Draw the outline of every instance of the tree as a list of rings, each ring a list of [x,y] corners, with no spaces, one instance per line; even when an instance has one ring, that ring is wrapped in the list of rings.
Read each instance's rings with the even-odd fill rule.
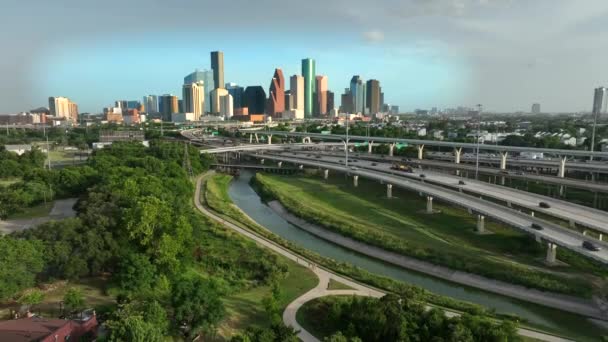
[[[121,260],[118,265],[118,269],[116,273],[116,280],[122,290],[126,291],[130,295],[148,296],[155,283],[157,270],[155,266],[151,263],[146,255],[138,253],[129,253],[126,257]]]
[[[186,275],[176,280],[173,287],[173,291],[171,301],[174,311],[175,324],[179,327],[183,324],[187,325],[190,337],[195,336],[198,332],[209,333],[214,332],[217,325],[225,315],[225,309],[220,298],[220,291],[218,283],[213,279],[204,279],[197,275]]]
[[[73,288],[68,289],[63,298],[64,306],[72,312],[83,309],[85,304],[84,297],[81,290],[77,288],[71,287]]]
[[[19,298],[18,302],[23,305],[25,305],[28,307],[28,311],[32,311],[34,306],[40,304],[43,300],[45,295],[44,294],[41,290],[37,289],[33,289],[25,293]]]
[[[152,342],[159,342],[164,340],[163,334],[161,333],[161,329],[150,322],[146,322],[143,316],[139,315],[130,315],[120,315],[114,319],[107,321],[106,325],[109,331],[108,341],[113,341]]]
[[[0,299],[6,299],[14,295],[19,291],[34,285],[36,275],[43,269],[44,264],[42,251],[44,249],[40,241],[35,240],[31,241],[4,236],[0,236]]]

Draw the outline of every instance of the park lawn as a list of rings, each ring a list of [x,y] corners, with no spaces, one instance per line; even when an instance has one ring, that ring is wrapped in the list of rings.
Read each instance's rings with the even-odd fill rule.
[[[327,289],[330,290],[354,290],[353,288],[347,285],[337,281],[333,279],[330,279]]]
[[[50,158],[51,162],[53,163],[60,162],[72,161],[76,158],[75,157],[74,151],[64,151],[51,150],[48,154],[48,158]],[[48,159],[47,160],[48,163]]]
[[[0,186],[8,186],[18,182],[21,181],[21,178],[17,177],[11,177],[9,178],[4,178],[0,179]]]
[[[48,216],[50,213],[54,205],[54,201],[48,201],[50,202],[40,204],[30,207],[23,208],[23,211],[10,215],[9,215],[8,219],[25,219],[41,217]]]
[[[349,180],[340,175],[324,181],[316,177],[300,177],[259,174],[255,178],[293,213],[303,218],[359,240],[392,250],[439,264],[483,275],[542,289],[589,297],[594,288],[600,287],[605,281],[597,277],[593,277],[590,273],[605,277],[607,271],[579,256],[568,255],[568,261],[575,261],[576,267],[547,268],[544,264],[544,248],[530,237],[497,222],[486,221],[486,229],[493,234],[478,235],[475,231],[476,218],[465,210],[435,202],[434,210],[440,212],[430,215],[425,213],[426,200],[415,193],[393,188],[393,199],[386,199],[385,188],[372,181],[360,180],[358,188],[353,187]]]

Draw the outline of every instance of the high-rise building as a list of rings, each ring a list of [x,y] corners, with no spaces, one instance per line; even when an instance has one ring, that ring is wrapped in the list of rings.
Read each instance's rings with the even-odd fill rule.
[[[158,104],[158,99],[156,95],[148,95],[143,97],[143,102],[145,109],[146,113],[150,114],[154,113],[158,113],[159,109]]]
[[[50,115],[61,118],[64,118],[73,122],[73,123],[77,122],[78,118],[78,109],[77,105],[68,98],[64,97],[49,97],[49,105]]]
[[[354,112],[353,107],[354,109],[353,103],[354,105],[354,102],[352,94],[349,88],[346,88],[344,92],[345,93],[341,95],[341,101],[340,110],[338,110],[342,113],[352,113]]]
[[[534,103],[533,105],[532,103],[531,112],[533,114],[540,114],[541,112],[541,105],[538,103]]]
[[[140,101],[132,100],[131,101],[127,101],[127,105],[126,108],[127,110],[132,109],[139,109],[141,105]]]
[[[304,84],[304,77],[299,75],[294,75],[290,77],[290,92],[293,97],[293,109],[298,110],[304,110],[305,95]]]
[[[189,84],[184,84],[182,89],[183,93],[183,113],[192,113],[194,116],[194,120],[198,121],[202,115],[204,115],[205,90],[203,82],[199,82],[195,83]]]
[[[213,70],[203,70],[201,71],[197,69],[192,73],[188,75],[184,78],[184,84],[189,84],[202,82],[205,89],[205,99],[212,99],[211,98],[211,92],[215,87],[214,78],[214,74]],[[206,100],[205,105],[204,112],[211,113],[211,101]]]
[[[221,97],[224,96],[229,95],[228,91],[226,89],[222,88],[217,88],[211,91],[211,113],[214,115],[221,115]]]
[[[294,109],[294,98],[290,90],[286,90],[288,91],[285,91],[284,101],[285,105],[285,110],[290,110]]]
[[[352,77],[350,84],[350,92],[353,100],[352,113],[365,113],[365,103],[366,97],[365,88],[365,84],[361,77],[357,75]]]
[[[334,93],[330,91],[327,91],[327,112],[329,112],[333,109],[335,108],[335,104]]]
[[[233,105],[234,109],[237,109],[242,107],[242,101],[244,90],[244,88],[234,83],[226,83],[225,88],[233,98]]]
[[[269,95],[267,109],[269,115],[273,117],[280,117],[281,113],[285,110],[285,85],[284,78],[281,68],[276,68],[269,89]]]
[[[326,115],[328,110],[327,105],[327,101],[328,81],[327,76],[321,75],[316,76],[316,91],[315,114],[322,115]]]
[[[385,102],[384,99],[384,92],[380,92],[380,98],[379,105],[380,109],[384,112],[387,112],[383,110]]]
[[[231,118],[234,115],[233,98],[230,94],[226,94],[228,95],[221,96],[220,99],[220,115],[224,116],[227,119]]]
[[[243,98],[243,107],[247,107],[249,115],[262,114],[266,112],[265,108],[266,104],[266,95],[264,90],[262,86],[248,86],[245,90]]]
[[[160,97],[159,109],[162,116],[161,120],[166,121],[171,121],[172,113],[178,113],[179,109],[178,104],[178,97],[170,94],[166,94],[161,96]]]
[[[390,108],[390,113],[393,114],[399,114],[399,106],[395,105],[392,105]]]
[[[213,70],[213,76],[214,84],[218,89],[224,85],[224,57],[223,52],[219,51],[212,51],[211,54],[211,67]]]
[[[118,100],[116,101],[115,102],[115,106],[116,108],[120,108],[126,111],[128,108],[128,101],[126,100]]]
[[[381,90],[379,81],[373,79],[367,81],[366,86],[366,104],[368,109],[368,113],[372,115],[379,113],[381,108],[380,105]]]
[[[606,114],[608,110],[608,88],[604,87],[599,87],[594,90],[594,96],[593,107],[592,111],[594,115]]]
[[[305,118],[311,118],[313,113],[314,107],[314,95],[316,92],[316,67],[315,62],[312,58],[302,59],[302,75],[304,79],[304,110]]]

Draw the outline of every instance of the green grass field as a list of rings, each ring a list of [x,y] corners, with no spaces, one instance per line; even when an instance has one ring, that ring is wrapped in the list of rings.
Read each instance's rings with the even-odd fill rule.
[[[271,291],[269,286],[261,286],[236,293],[227,297],[225,303],[228,312],[227,319],[219,326],[219,333],[220,337],[227,339],[236,333],[250,327],[264,327],[269,325],[270,321],[262,303],[263,299],[269,296]],[[202,195],[208,205],[214,209],[219,208],[226,219],[236,223],[256,224],[250,220],[237,208],[233,205],[227,193],[228,185],[232,178],[231,176],[218,174],[208,178],[205,183],[205,190]],[[279,257],[288,267],[288,275],[279,282],[282,292],[280,304],[283,308],[296,298],[318,285],[318,278],[312,271],[284,257]]]
[[[353,288],[347,285],[337,281],[333,279],[330,279],[327,289],[330,290],[353,290]]]
[[[9,215],[8,219],[25,219],[41,217],[48,216],[54,206],[54,202],[50,201],[50,202],[39,204],[32,207],[23,208],[23,211],[10,215]]]
[[[386,199],[385,186],[369,181],[360,181],[358,189],[352,186],[351,181],[340,175],[331,177],[329,181],[324,181],[318,177],[300,177],[257,174],[256,179],[294,214],[315,223],[356,239],[407,255],[450,267],[542,289],[588,297],[592,293],[591,284],[601,287],[607,274],[605,270],[582,257],[565,253],[568,262],[573,261],[577,267],[560,266],[548,268],[544,263],[545,249],[530,237],[496,222],[486,221],[486,229],[493,234],[480,235],[475,232],[475,217],[464,210],[434,202],[434,209],[441,212],[430,215],[425,213],[426,200],[417,194],[393,188],[393,199]]]
[[[16,177],[14,178],[8,178],[0,179],[0,186],[8,186],[10,185],[18,182],[21,181],[21,178]]]

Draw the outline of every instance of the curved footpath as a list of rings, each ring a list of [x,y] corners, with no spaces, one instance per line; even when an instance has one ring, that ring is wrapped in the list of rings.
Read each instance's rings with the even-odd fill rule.
[[[254,241],[258,244],[269,249],[303,266],[308,267],[319,277],[319,284],[314,288],[296,299],[287,306],[283,314],[283,320],[286,325],[290,326],[299,331],[298,336],[303,342],[319,342],[319,340],[303,328],[296,320],[296,313],[304,304],[314,299],[326,296],[335,295],[353,295],[370,296],[378,298],[383,296],[385,293],[369,286],[361,284],[322,268],[318,267],[313,263],[299,255],[269,240],[225,220],[219,216],[206,209],[200,202],[200,194],[202,182],[204,175],[197,177],[194,199],[194,203],[197,209],[205,215],[244,236]],[[523,328],[519,328],[518,333],[523,336],[534,338],[542,341],[557,342],[566,342],[571,341],[559,337]],[[354,289],[355,290],[327,290],[330,279],[340,282]],[[451,317],[459,315],[457,312],[445,311],[447,316]]]
[[[333,232],[308,222],[292,214],[278,201],[270,201],[269,207],[288,222],[316,236],[348,249],[356,251],[360,253],[404,268],[413,270],[456,283],[465,285],[506,296],[586,316],[603,319],[601,312],[592,302],[565,295],[553,294],[487,278],[466,272],[452,270],[446,267],[440,266],[366,244]]]

